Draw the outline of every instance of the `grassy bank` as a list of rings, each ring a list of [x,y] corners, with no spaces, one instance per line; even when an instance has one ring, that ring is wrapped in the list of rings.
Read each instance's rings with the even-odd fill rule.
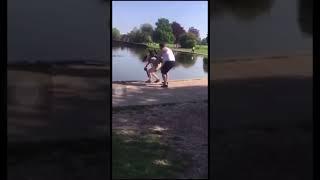
[[[194,54],[198,54],[207,56],[208,54],[208,46],[206,45],[196,45],[195,49]],[[167,44],[167,46],[175,51],[180,52],[192,53],[192,48],[175,48],[175,45],[173,44]],[[150,48],[159,48],[159,44],[155,43],[151,44],[146,45]]]
[[[188,163],[187,157],[182,157],[183,155],[176,153],[168,146],[159,142],[159,138],[155,136],[142,137],[119,135],[113,133],[112,140],[112,173],[113,178],[156,178],[177,178],[179,174],[183,172]]]

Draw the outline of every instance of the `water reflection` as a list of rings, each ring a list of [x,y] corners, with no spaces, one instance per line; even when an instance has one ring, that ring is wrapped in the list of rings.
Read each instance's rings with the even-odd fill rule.
[[[176,62],[176,66],[180,66],[180,65],[186,68],[192,67],[196,62],[197,56],[191,54],[183,53],[175,53]]]
[[[313,11],[313,0],[262,0],[258,1],[250,0],[215,0],[211,5],[211,21],[210,25],[214,33],[210,37],[212,43],[209,50],[214,53],[215,58],[214,62],[222,58],[246,56],[256,56],[291,55],[303,53],[312,54],[312,47],[313,21],[312,17]]]
[[[198,57],[199,56],[187,53],[183,53],[175,52],[176,64],[176,66],[181,66],[185,68],[187,68],[191,67],[195,64]],[[123,46],[113,46],[112,49],[115,50],[119,49],[127,51],[130,51],[130,53],[137,57],[141,62],[145,62],[145,56],[150,53],[149,52],[147,49],[143,48],[130,48]],[[114,56],[115,57],[119,55]],[[135,58],[134,56],[133,58]]]
[[[299,0],[298,13],[299,11],[298,23],[299,21],[300,30],[304,33],[310,36],[313,36],[313,0]]]
[[[230,14],[240,19],[245,20],[250,20],[255,18],[256,17],[269,12],[273,5],[274,1],[275,0],[258,0],[260,1],[254,0],[215,0],[211,5],[211,12],[218,16],[224,14]]]
[[[204,72],[208,73],[208,57],[204,57],[203,60],[203,68]]]
[[[97,60],[105,62],[108,60],[107,55],[110,51],[108,31],[109,31],[107,24],[110,24],[109,9],[109,3],[101,0],[70,0],[66,1],[62,0],[49,1],[35,0],[24,1],[22,0],[9,0],[8,5],[8,62],[41,60],[42,61],[63,61],[84,59],[89,60]]]

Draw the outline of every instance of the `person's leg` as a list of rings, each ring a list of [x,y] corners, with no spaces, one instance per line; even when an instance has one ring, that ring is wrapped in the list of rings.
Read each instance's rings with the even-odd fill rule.
[[[157,72],[160,68],[161,70],[161,64],[159,64],[156,68],[155,66],[155,70],[153,74],[156,79],[155,83],[156,81],[156,83],[159,82],[160,82],[160,78],[158,77]]]
[[[164,78],[164,84],[167,84],[167,76],[168,78],[167,74],[163,74]]]
[[[159,82],[160,79],[159,78],[156,73],[157,72],[152,72],[152,76],[156,79],[156,82]]]
[[[159,82],[159,78],[156,74],[156,68],[154,67],[152,67],[149,72],[151,76],[151,78],[154,77],[156,80],[156,82]],[[150,80],[151,80],[151,79],[150,79]]]
[[[165,76],[166,72],[165,71],[167,64],[168,63],[164,63],[161,68],[161,72],[163,81],[164,83],[166,78]]]
[[[166,79],[166,75],[164,74],[162,74],[162,78],[165,85]]]
[[[166,65],[166,69],[165,67],[162,73],[163,73],[164,82],[162,87],[168,87],[168,82],[169,76],[168,74],[171,68],[173,68],[175,64],[175,62],[167,62]]]
[[[151,75],[150,70],[152,69],[149,69],[145,72],[147,72],[148,80],[144,82],[149,83],[151,82]]]
[[[167,86],[168,82],[168,74],[169,73],[165,74],[165,83]]]

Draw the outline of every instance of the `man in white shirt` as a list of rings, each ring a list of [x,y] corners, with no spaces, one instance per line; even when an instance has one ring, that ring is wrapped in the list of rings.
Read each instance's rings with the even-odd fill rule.
[[[163,87],[167,88],[168,86],[168,73],[172,67],[173,68],[175,65],[175,57],[172,50],[170,48],[166,47],[166,44],[164,43],[160,43],[159,45],[161,50],[159,56],[162,60],[163,64],[161,68],[162,77],[163,79],[163,83],[161,87]]]

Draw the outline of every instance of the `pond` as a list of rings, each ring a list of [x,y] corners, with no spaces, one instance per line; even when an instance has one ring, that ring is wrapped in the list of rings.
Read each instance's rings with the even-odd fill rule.
[[[8,22],[7,26],[8,32],[8,62],[35,61],[51,62],[56,61],[68,61],[91,60],[107,62],[108,53],[110,53],[109,27],[108,24],[110,18],[109,13],[110,7],[108,2],[104,0],[56,0],[52,1],[42,0],[10,0],[8,3]]]
[[[210,26],[211,30],[210,43],[210,51],[214,62],[226,57],[257,56],[291,55],[297,53],[312,53],[312,42],[313,0],[226,0],[215,0],[210,5]]]
[[[143,58],[147,53],[146,49],[142,48],[124,47],[117,46],[112,48],[112,81],[128,81],[139,80],[139,81],[147,79],[146,72],[143,70],[146,63],[147,62],[143,62]],[[175,52],[176,61],[176,65],[169,73],[170,79],[181,79],[200,78],[207,77],[207,64],[205,60],[204,62],[204,57],[199,55],[194,55],[187,53],[181,53]],[[159,70],[158,75],[161,78],[161,74]]]

